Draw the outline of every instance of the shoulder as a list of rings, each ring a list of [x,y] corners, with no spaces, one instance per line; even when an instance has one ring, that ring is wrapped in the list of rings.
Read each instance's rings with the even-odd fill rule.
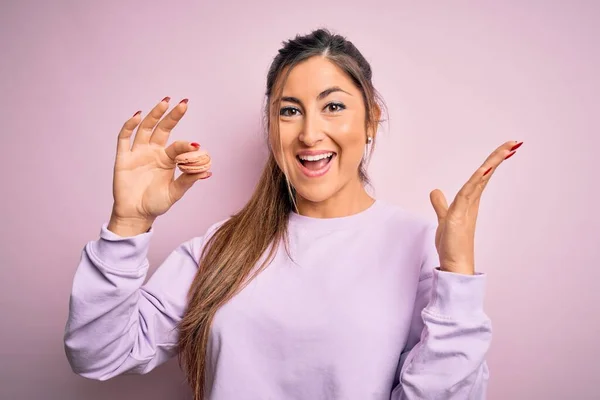
[[[222,226],[228,221],[230,220],[230,217],[219,221],[209,226],[202,235],[197,236],[193,237],[184,243],[184,247],[187,247],[193,258],[197,260],[199,259],[204,248],[210,239],[218,230]]]
[[[381,210],[379,218],[383,231],[382,233],[404,254],[409,253],[414,259],[415,264],[421,271],[421,279],[425,278],[431,275],[433,269],[437,264],[437,251],[435,245],[435,237],[437,226],[437,218],[428,218],[424,216],[408,210],[400,206],[382,202],[380,205]]]

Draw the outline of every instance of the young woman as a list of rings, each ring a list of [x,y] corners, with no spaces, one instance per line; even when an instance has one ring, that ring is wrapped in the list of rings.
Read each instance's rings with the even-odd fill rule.
[[[169,255],[144,286],[148,265],[147,256],[155,219],[169,210],[196,181],[210,177],[210,158],[197,144],[178,140],[167,146],[170,133],[187,110],[187,100],[180,101],[168,114],[169,98],[162,99],[143,120],[138,112],[125,123],[119,135],[114,173],[114,204],[110,220],[101,227],[99,238],[86,244],[74,280],[65,337],[66,353],[75,373],[102,381],[123,373],[146,373],[177,354],[196,399],[220,400],[419,399],[484,399],[489,374],[485,359],[491,338],[491,324],[483,309],[485,275],[474,270],[474,232],[480,197],[494,170],[522,144],[512,141],[502,145],[476,170],[449,206],[439,189],[429,195],[439,221],[434,226],[400,208],[372,198],[366,191],[366,162],[373,149],[382,107],[371,81],[371,67],[351,42],[321,29],[284,43],[268,72],[266,114],[270,155],[254,194],[244,208],[229,219],[216,223],[203,235],[183,243]],[[195,165],[180,164],[196,156]],[[184,172],[175,179],[177,165]],[[129,140],[137,127],[132,145]]]

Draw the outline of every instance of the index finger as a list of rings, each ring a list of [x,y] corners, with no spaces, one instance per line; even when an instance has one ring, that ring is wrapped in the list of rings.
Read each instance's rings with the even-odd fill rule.
[[[491,153],[479,168],[475,172],[460,190],[458,194],[468,198],[476,197],[481,194],[495,169],[505,160],[514,155],[516,151],[524,142],[508,141],[498,147],[495,151]]]
[[[496,149],[484,162],[480,168],[484,170],[482,176],[483,177],[489,174],[492,170],[496,168],[504,161],[516,153],[516,151],[524,142],[508,141]],[[485,181],[489,180],[489,178]]]

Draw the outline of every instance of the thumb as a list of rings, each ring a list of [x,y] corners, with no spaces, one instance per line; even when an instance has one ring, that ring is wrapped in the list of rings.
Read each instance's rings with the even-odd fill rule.
[[[175,202],[180,200],[189,189],[193,186],[195,182],[202,179],[206,179],[212,176],[212,172],[208,171],[194,174],[190,173],[183,173],[176,179],[171,183],[171,192]]]
[[[445,218],[448,210],[448,205],[445,197],[443,193],[438,189],[434,189],[430,194],[430,200],[435,211],[437,215],[438,222]]]

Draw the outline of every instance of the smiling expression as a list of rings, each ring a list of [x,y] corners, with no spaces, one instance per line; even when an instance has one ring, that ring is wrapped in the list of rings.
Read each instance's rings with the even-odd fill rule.
[[[314,203],[323,202],[334,196],[362,188],[362,184],[359,177],[359,167],[364,155],[367,132],[365,121],[366,111],[362,93],[347,74],[327,58],[315,56],[298,64],[291,70],[283,88],[278,114],[279,122],[279,140],[272,135],[271,144],[278,164],[285,173],[301,199]]]

